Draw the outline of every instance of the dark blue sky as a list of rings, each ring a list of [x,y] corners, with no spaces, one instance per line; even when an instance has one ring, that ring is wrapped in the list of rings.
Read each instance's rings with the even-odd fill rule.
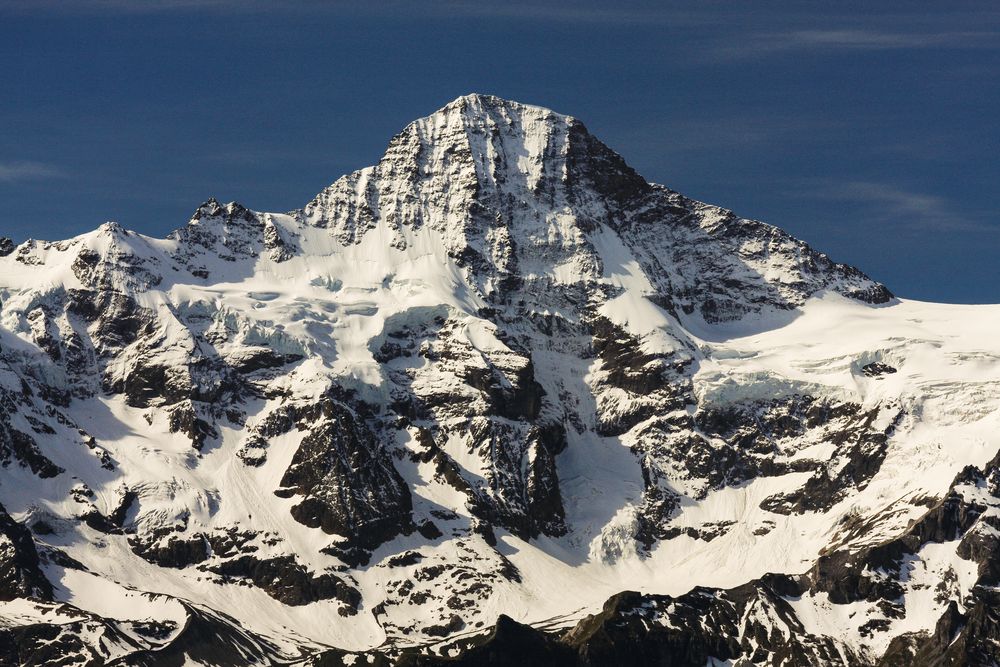
[[[184,223],[197,205],[211,195],[262,210],[284,211],[299,207],[338,176],[377,161],[390,137],[410,121],[469,91],[491,93],[576,115],[648,179],[784,228],[840,260],[855,264],[904,297],[957,302],[1000,302],[1000,9],[996,3],[776,3],[502,2],[344,3],[165,0],[0,0],[0,235],[54,239],[82,233],[111,218],[144,233],[163,235]]]

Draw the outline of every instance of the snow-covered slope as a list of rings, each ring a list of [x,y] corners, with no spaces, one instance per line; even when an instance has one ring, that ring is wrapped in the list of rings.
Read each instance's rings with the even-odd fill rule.
[[[0,601],[0,664],[78,654],[100,662],[232,664],[294,662],[353,665],[357,655],[422,665],[459,652],[474,663],[515,650],[564,664],[663,663],[905,664],[997,656],[991,592],[996,581],[1000,380],[999,307],[926,304],[895,299],[886,288],[774,228],[648,183],[574,118],[492,97],[471,94],[404,128],[378,164],[343,177],[298,211],[275,215],[209,200],[168,239],[152,239],[111,224],[65,242],[25,241],[0,259]]]

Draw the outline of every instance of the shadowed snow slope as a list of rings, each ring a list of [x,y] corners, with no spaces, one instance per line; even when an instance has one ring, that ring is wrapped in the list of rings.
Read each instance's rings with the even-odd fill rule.
[[[58,656],[131,664],[366,663],[434,664],[445,654],[480,663],[515,654],[550,664],[716,664],[932,664],[993,659],[997,638],[990,591],[1000,575],[997,451],[1000,446],[1000,307],[937,305],[898,300],[883,286],[775,228],[648,183],[574,118],[493,97],[469,94],[394,136],[378,164],[338,179],[300,210],[278,215],[208,200],[168,239],[151,239],[111,223],[66,242],[25,241],[0,260],[0,645],[0,662],[43,662]]]

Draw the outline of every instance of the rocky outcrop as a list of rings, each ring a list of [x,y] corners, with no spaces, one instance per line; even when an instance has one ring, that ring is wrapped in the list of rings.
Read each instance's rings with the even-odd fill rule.
[[[396,535],[412,529],[410,493],[376,434],[355,411],[335,399],[325,399],[312,410],[315,417],[281,480],[281,486],[275,493],[281,497],[303,496],[291,511],[293,517],[302,524],[345,538],[337,547],[344,554],[370,550]]]
[[[361,594],[339,577],[328,573],[317,575],[310,573],[290,556],[261,559],[253,555],[244,554],[204,568],[206,570],[222,576],[227,580],[245,580],[266,591],[270,596],[286,605],[299,606],[322,600],[336,599],[343,604],[340,613],[344,616],[356,614],[361,601]]]
[[[51,601],[53,594],[52,586],[41,571],[38,553],[30,531],[23,525],[13,520],[4,508],[0,505],[0,600],[10,600],[26,597]]]

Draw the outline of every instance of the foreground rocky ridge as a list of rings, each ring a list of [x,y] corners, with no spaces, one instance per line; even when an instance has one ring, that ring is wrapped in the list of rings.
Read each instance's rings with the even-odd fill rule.
[[[774,228],[646,182],[574,118],[492,97],[471,94],[404,128],[377,165],[341,178],[299,211],[276,215],[210,200],[168,239],[150,239],[112,223],[70,241],[0,244],[0,504],[0,657],[0,662],[118,664],[374,663],[434,664],[446,660],[503,664],[515,655],[538,664],[989,664],[996,656],[992,606],[1000,355],[991,340],[1000,312],[899,302],[880,284]]]

